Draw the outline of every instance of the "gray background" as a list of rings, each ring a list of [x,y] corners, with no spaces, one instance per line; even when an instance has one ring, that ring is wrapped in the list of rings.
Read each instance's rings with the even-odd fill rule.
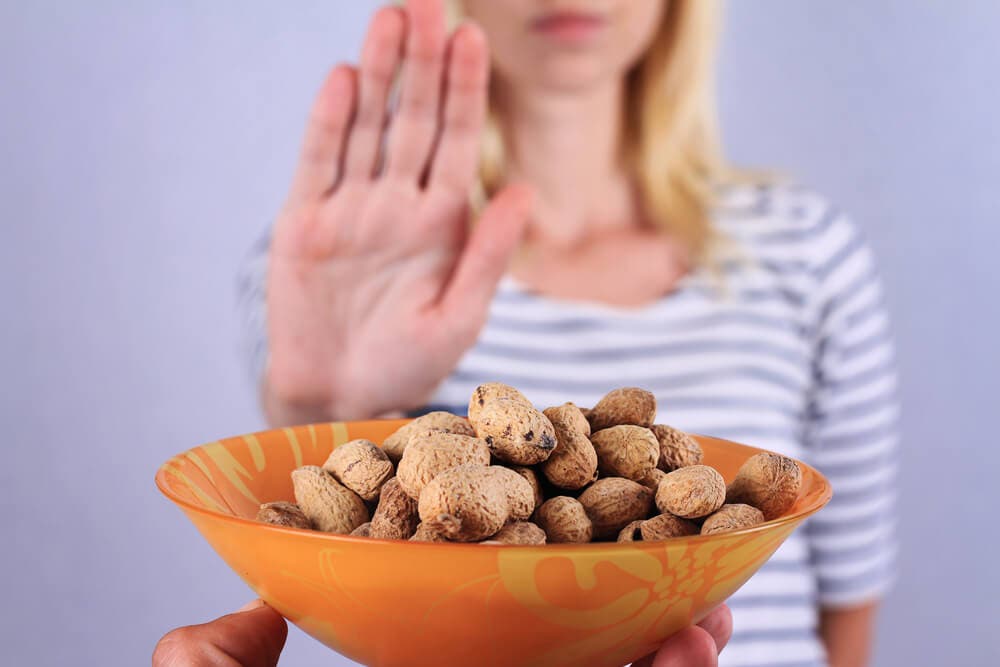
[[[35,1],[0,5],[0,201],[5,239],[0,248],[3,461],[0,465],[0,502],[9,528],[0,555],[4,600],[0,629],[0,663],[24,665],[142,665],[162,631],[226,612],[248,601],[250,593],[153,486],[153,471],[167,457],[192,445],[260,427],[253,393],[238,354],[233,279],[243,253],[281,203],[310,95],[330,65],[355,54],[372,2],[101,2]],[[731,154],[743,163],[778,167],[826,193],[854,214],[880,253],[899,340],[906,409],[900,582],[881,616],[878,665],[988,665],[1000,660],[995,634],[999,594],[993,515],[1000,456],[989,425],[998,396],[996,339],[998,271],[994,257],[1000,238],[995,178],[1000,172],[1000,133],[996,130],[999,3],[884,0],[861,2],[776,0],[731,5],[722,68],[723,121]],[[293,630],[283,665],[340,664],[326,649]]]

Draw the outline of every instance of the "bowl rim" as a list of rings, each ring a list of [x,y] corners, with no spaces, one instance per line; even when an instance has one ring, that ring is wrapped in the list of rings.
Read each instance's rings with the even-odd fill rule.
[[[818,512],[828,504],[833,495],[831,483],[819,470],[799,459],[793,458],[799,466],[811,472],[821,485],[820,492],[813,503],[797,512],[746,528],[708,535],[701,534],[668,538],[662,540],[627,542],[548,543],[541,545],[484,544],[475,542],[430,542],[366,537],[274,525],[213,510],[181,498],[170,490],[166,482],[167,468],[173,461],[210,443],[203,443],[172,456],[159,466],[154,477],[156,486],[165,497],[186,512],[194,512],[208,518],[319,540],[335,543],[378,545],[409,544],[417,548],[470,549],[482,552],[486,549],[533,549],[562,550],[630,548],[645,545],[692,543],[696,544],[722,538],[750,535],[791,523],[798,523]],[[764,452],[777,453],[769,450],[709,435],[690,433],[696,437]],[[411,420],[389,419],[379,419],[339,422],[321,422],[297,425],[292,428],[303,428],[334,423],[349,424],[364,421],[387,422],[403,422]],[[265,429],[247,434],[257,436],[280,429]]]

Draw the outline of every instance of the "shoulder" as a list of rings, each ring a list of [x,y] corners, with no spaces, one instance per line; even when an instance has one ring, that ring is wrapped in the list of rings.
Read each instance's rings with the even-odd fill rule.
[[[719,189],[713,219],[724,255],[731,252],[765,262],[774,262],[797,267],[821,280],[842,259],[860,251],[867,253],[867,243],[859,227],[839,206],[814,190],[796,183],[769,183],[763,184],[729,185]]]

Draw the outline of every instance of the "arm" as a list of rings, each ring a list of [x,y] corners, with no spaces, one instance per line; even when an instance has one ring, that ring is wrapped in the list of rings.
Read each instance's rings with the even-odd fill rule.
[[[866,666],[873,637],[877,603],[893,579],[895,567],[895,501],[898,454],[898,413],[894,352],[883,295],[871,252],[853,225],[839,217],[819,236],[819,256],[815,270],[818,286],[814,392],[811,405],[807,457],[831,482],[834,496],[829,505],[808,522],[806,529],[816,575],[821,613],[819,630],[833,667]]]
[[[875,621],[878,603],[872,602],[860,606],[848,608],[826,608],[821,610],[820,621],[820,634],[827,652],[830,667],[866,667],[869,663],[869,656],[873,638]]]

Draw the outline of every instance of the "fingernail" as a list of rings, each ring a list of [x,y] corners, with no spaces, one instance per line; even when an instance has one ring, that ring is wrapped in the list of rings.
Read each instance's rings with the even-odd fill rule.
[[[237,611],[237,613],[241,613],[250,611],[256,609],[265,605],[264,601],[260,599],[256,599],[246,604]]]

